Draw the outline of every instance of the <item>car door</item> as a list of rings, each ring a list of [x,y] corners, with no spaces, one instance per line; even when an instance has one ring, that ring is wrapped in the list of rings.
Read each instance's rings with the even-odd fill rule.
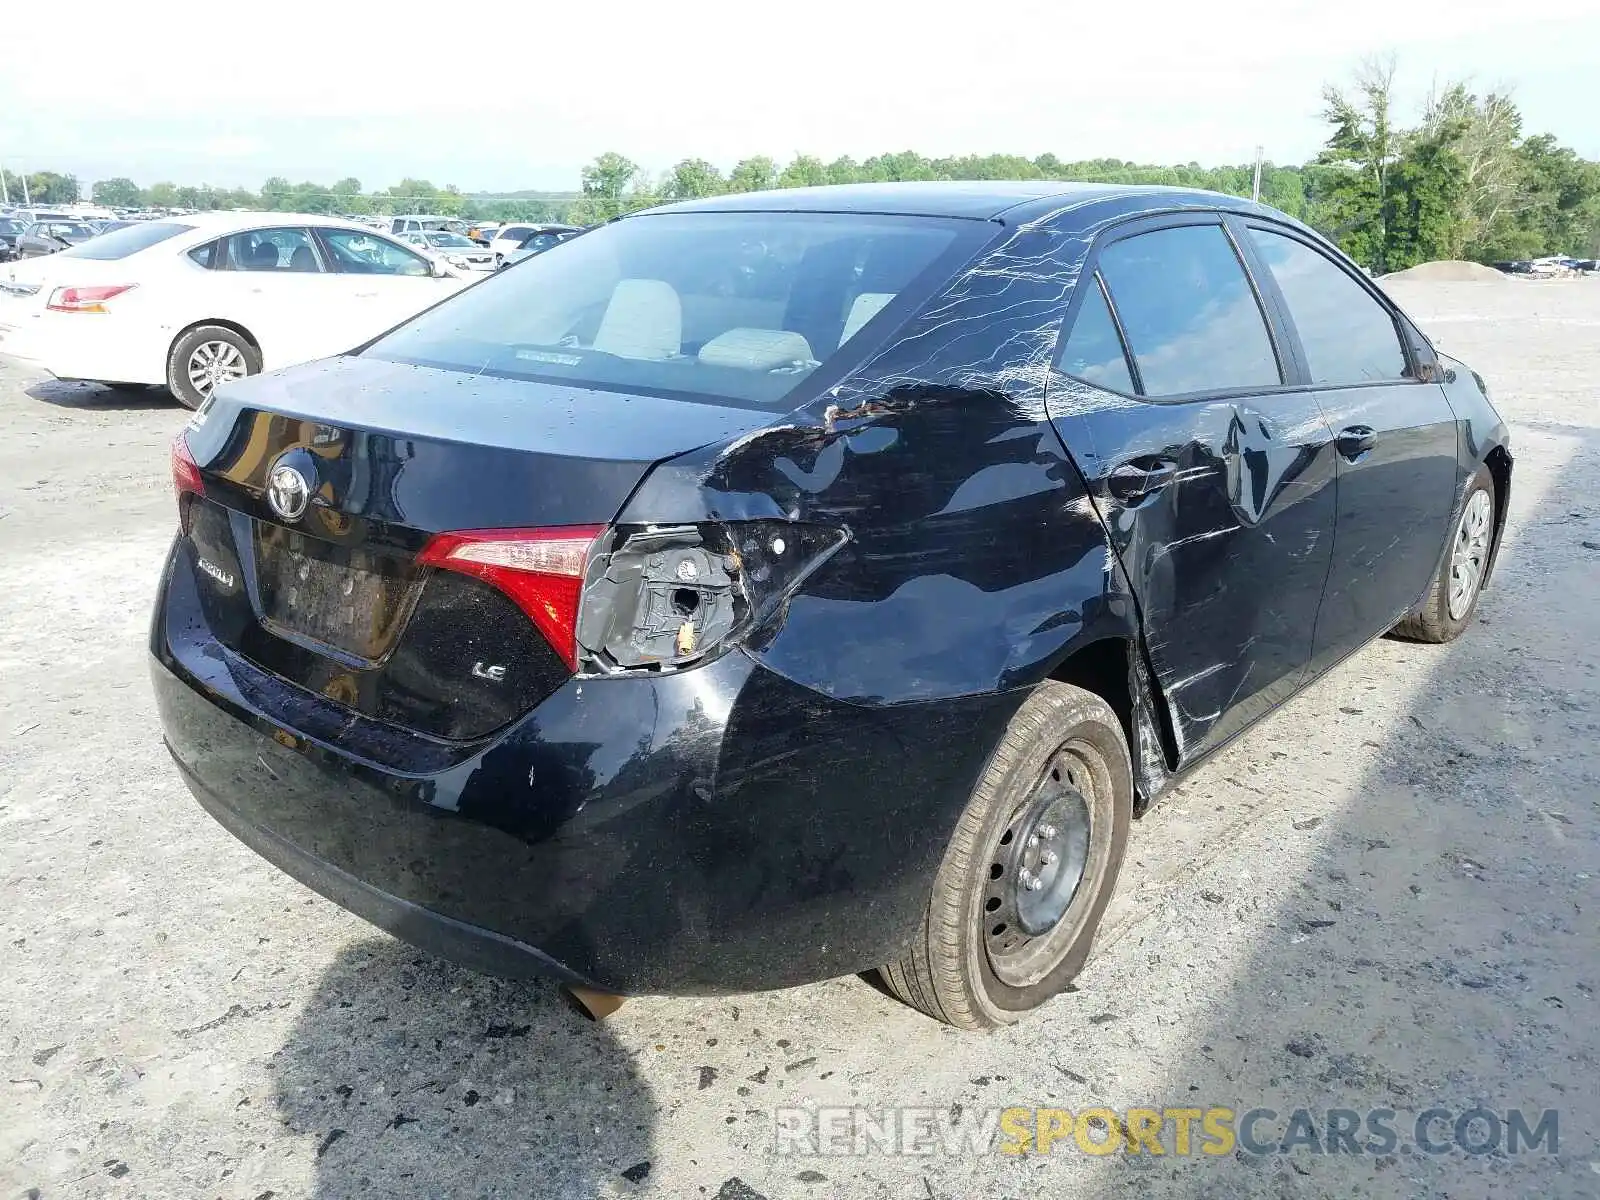
[[[1453,513],[1459,461],[1458,428],[1427,344],[1362,275],[1302,233],[1270,222],[1251,220],[1241,239],[1262,264],[1256,273],[1276,289],[1336,443],[1337,521],[1326,593],[1318,619],[1312,669],[1319,672],[1388,629],[1419,600],[1437,569]]]
[[[347,349],[363,343],[446,297],[466,282],[456,277],[437,277],[432,262],[421,253],[385,237],[354,229],[324,228],[318,231],[331,265],[346,280],[352,304],[345,317],[345,344],[340,348]]]
[[[342,283],[327,272],[315,239],[304,226],[275,226],[240,231],[220,240],[204,280],[203,317],[219,317],[238,323],[253,336],[261,350],[265,370],[326,356],[340,349],[337,328],[347,304],[339,292]]]
[[[1332,435],[1269,306],[1264,304],[1221,216],[1201,213],[1147,220],[1115,229],[1096,246],[1076,288],[1047,397],[1048,413],[1077,462],[1139,604],[1148,658],[1166,700],[1179,756],[1186,761],[1216,746],[1298,687],[1312,654],[1315,620],[1331,553],[1335,503]]]

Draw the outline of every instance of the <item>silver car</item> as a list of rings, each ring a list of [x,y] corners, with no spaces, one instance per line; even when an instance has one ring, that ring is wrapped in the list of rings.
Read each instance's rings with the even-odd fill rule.
[[[400,240],[419,249],[425,254],[460,270],[490,272],[495,269],[495,260],[492,252],[462,234],[439,230],[423,230],[400,234]]]

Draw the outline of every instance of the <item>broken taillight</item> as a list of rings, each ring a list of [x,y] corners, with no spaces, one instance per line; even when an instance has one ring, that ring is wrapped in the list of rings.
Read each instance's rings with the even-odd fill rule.
[[[676,670],[695,665],[734,645],[770,619],[803,581],[849,539],[842,529],[784,521],[752,521],[659,527],[579,527],[451,532],[435,535],[417,558],[420,564],[471,575],[493,585],[519,605],[572,670],[588,674]]]
[[[665,671],[690,667],[738,643],[779,611],[798,586],[849,539],[843,529],[789,521],[752,521],[617,529],[590,559],[576,636],[587,668],[602,673],[642,670]]]
[[[588,526],[551,529],[485,530],[442,533],[433,538],[417,558],[421,564],[471,575],[495,586],[519,605],[572,670],[577,670],[576,622],[589,549],[604,527]]]

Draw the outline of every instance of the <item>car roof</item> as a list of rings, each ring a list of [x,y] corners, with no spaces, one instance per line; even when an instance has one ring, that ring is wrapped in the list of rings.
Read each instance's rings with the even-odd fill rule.
[[[275,225],[292,225],[358,229],[370,233],[370,227],[348,219],[323,215],[268,211],[210,211],[181,216],[163,217],[158,221],[187,225],[196,231],[217,235]]]
[[[1026,220],[1077,202],[1150,199],[1146,207],[1159,210],[1180,199],[1191,204],[1202,199],[1217,208],[1260,209],[1246,199],[1197,189],[1144,185],[1028,180],[1024,181],[917,181],[839,185],[729,194],[673,204],[638,214],[702,211],[744,211],[884,214],[992,220]]]

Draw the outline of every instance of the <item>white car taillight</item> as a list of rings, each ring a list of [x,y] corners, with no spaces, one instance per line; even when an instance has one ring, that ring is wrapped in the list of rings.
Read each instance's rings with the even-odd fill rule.
[[[105,302],[132,290],[137,284],[99,286],[65,287],[54,289],[46,306],[49,311],[77,313],[106,313]]]

